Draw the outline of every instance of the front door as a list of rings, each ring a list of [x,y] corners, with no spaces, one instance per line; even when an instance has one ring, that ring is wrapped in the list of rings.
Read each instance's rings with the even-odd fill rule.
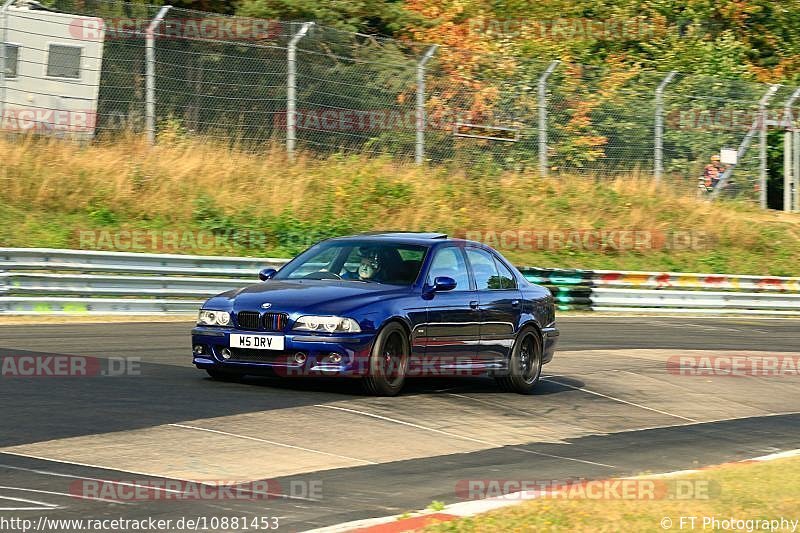
[[[437,249],[426,278],[427,286],[432,286],[435,277],[446,276],[455,279],[457,284],[452,291],[429,293],[427,302],[428,324],[417,326],[417,334],[424,329],[426,365],[433,365],[444,374],[474,362],[477,356],[480,331],[479,323],[480,313],[477,292],[472,288],[464,254],[461,247],[455,245]]]

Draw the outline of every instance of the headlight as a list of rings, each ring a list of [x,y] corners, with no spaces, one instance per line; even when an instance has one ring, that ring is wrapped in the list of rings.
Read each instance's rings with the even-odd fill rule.
[[[230,313],[226,311],[204,310],[200,309],[198,317],[198,325],[225,326],[230,323]]]
[[[293,330],[302,331],[326,332],[331,333],[349,333],[360,332],[361,330],[357,322],[350,318],[331,316],[303,316],[296,320]]]

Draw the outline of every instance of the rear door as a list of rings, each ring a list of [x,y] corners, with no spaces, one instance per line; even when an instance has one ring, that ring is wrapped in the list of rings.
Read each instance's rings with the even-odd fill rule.
[[[467,247],[465,251],[475,280],[480,312],[480,323],[478,357],[486,363],[504,361],[510,354],[521,313],[521,295],[514,277],[510,271],[494,254],[481,248]]]

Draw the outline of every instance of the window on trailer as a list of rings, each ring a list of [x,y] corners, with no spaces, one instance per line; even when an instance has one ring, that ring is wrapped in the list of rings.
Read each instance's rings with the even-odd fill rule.
[[[47,68],[47,76],[61,78],[80,79],[82,47],[65,45],[51,44],[49,48]]]
[[[5,78],[16,78],[18,70],[19,46],[6,43],[5,48],[6,52],[5,65]]]

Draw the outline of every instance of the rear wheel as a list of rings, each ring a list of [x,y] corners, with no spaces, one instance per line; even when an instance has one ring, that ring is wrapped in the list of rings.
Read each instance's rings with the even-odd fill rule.
[[[501,388],[507,391],[523,394],[531,394],[534,390],[540,379],[542,364],[542,341],[538,333],[532,329],[526,329],[519,336],[515,342],[509,362],[507,375],[495,377]]]
[[[232,382],[237,382],[241,380],[243,376],[241,374],[233,372],[215,369],[206,369],[209,376],[213,379],[217,381]]]
[[[400,324],[393,322],[384,327],[377,336],[369,361],[369,375],[363,379],[364,387],[369,394],[380,396],[394,396],[398,394],[403,386],[408,367],[410,347],[408,336],[405,330]]]

